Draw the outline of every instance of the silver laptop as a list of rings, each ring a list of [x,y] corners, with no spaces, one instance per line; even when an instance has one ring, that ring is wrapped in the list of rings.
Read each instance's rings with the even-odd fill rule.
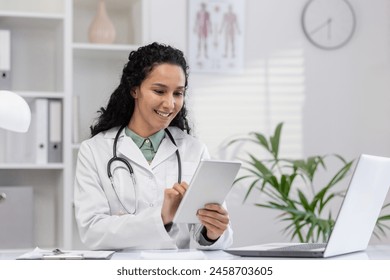
[[[226,249],[225,252],[235,255],[246,257],[312,257],[322,258],[340,255],[365,250],[367,247],[388,191],[390,184],[390,158],[367,155],[363,154],[359,159],[352,177],[350,181],[348,189],[337,217],[334,227],[327,243],[274,243]]]

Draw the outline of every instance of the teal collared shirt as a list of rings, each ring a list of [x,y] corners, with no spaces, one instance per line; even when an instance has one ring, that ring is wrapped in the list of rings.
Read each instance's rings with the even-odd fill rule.
[[[144,138],[140,136],[131,130],[127,127],[125,129],[125,134],[131,138],[140,149],[149,164],[151,163],[162,141],[165,136],[165,134],[164,130],[161,130],[147,138]]]

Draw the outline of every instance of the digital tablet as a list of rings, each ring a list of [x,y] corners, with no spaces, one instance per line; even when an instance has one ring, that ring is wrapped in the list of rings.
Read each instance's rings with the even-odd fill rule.
[[[199,209],[204,208],[205,204],[212,203],[222,204],[224,201],[232,186],[238,172],[241,166],[241,162],[235,161],[202,160],[199,164],[184,196],[173,219],[173,223],[200,223],[200,222],[196,215]]]

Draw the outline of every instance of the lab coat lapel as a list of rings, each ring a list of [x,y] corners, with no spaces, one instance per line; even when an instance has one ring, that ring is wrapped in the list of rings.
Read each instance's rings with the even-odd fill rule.
[[[143,167],[148,170],[151,170],[150,166],[140,150],[136,144],[132,141],[130,137],[124,136],[122,136],[120,140],[119,142],[118,140],[118,156],[123,156],[127,158],[130,162],[133,162],[138,165]]]
[[[161,163],[171,156],[173,154],[176,152],[177,148],[167,136],[166,136],[162,141],[156,154],[151,164],[151,168],[153,168]]]

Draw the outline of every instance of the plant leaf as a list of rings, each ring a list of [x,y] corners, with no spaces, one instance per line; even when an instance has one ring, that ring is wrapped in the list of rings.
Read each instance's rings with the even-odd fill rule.
[[[255,132],[252,132],[254,133],[250,133],[254,135],[257,141],[256,143],[260,145],[265,148],[265,149],[271,153],[272,153],[270,149],[270,147],[266,138],[263,134]]]
[[[307,211],[311,211],[311,208],[306,197],[305,196],[300,189],[299,191],[298,189],[298,195],[300,199],[301,204]]]
[[[247,192],[243,200],[243,203],[246,201],[253,188],[254,188],[259,181],[261,179],[257,179],[255,180],[251,183]]]
[[[279,147],[280,143],[281,133],[283,125],[283,123],[279,123],[275,129],[274,134],[274,135],[270,137],[271,149],[271,151],[274,157],[274,159],[278,159],[279,151]]]

